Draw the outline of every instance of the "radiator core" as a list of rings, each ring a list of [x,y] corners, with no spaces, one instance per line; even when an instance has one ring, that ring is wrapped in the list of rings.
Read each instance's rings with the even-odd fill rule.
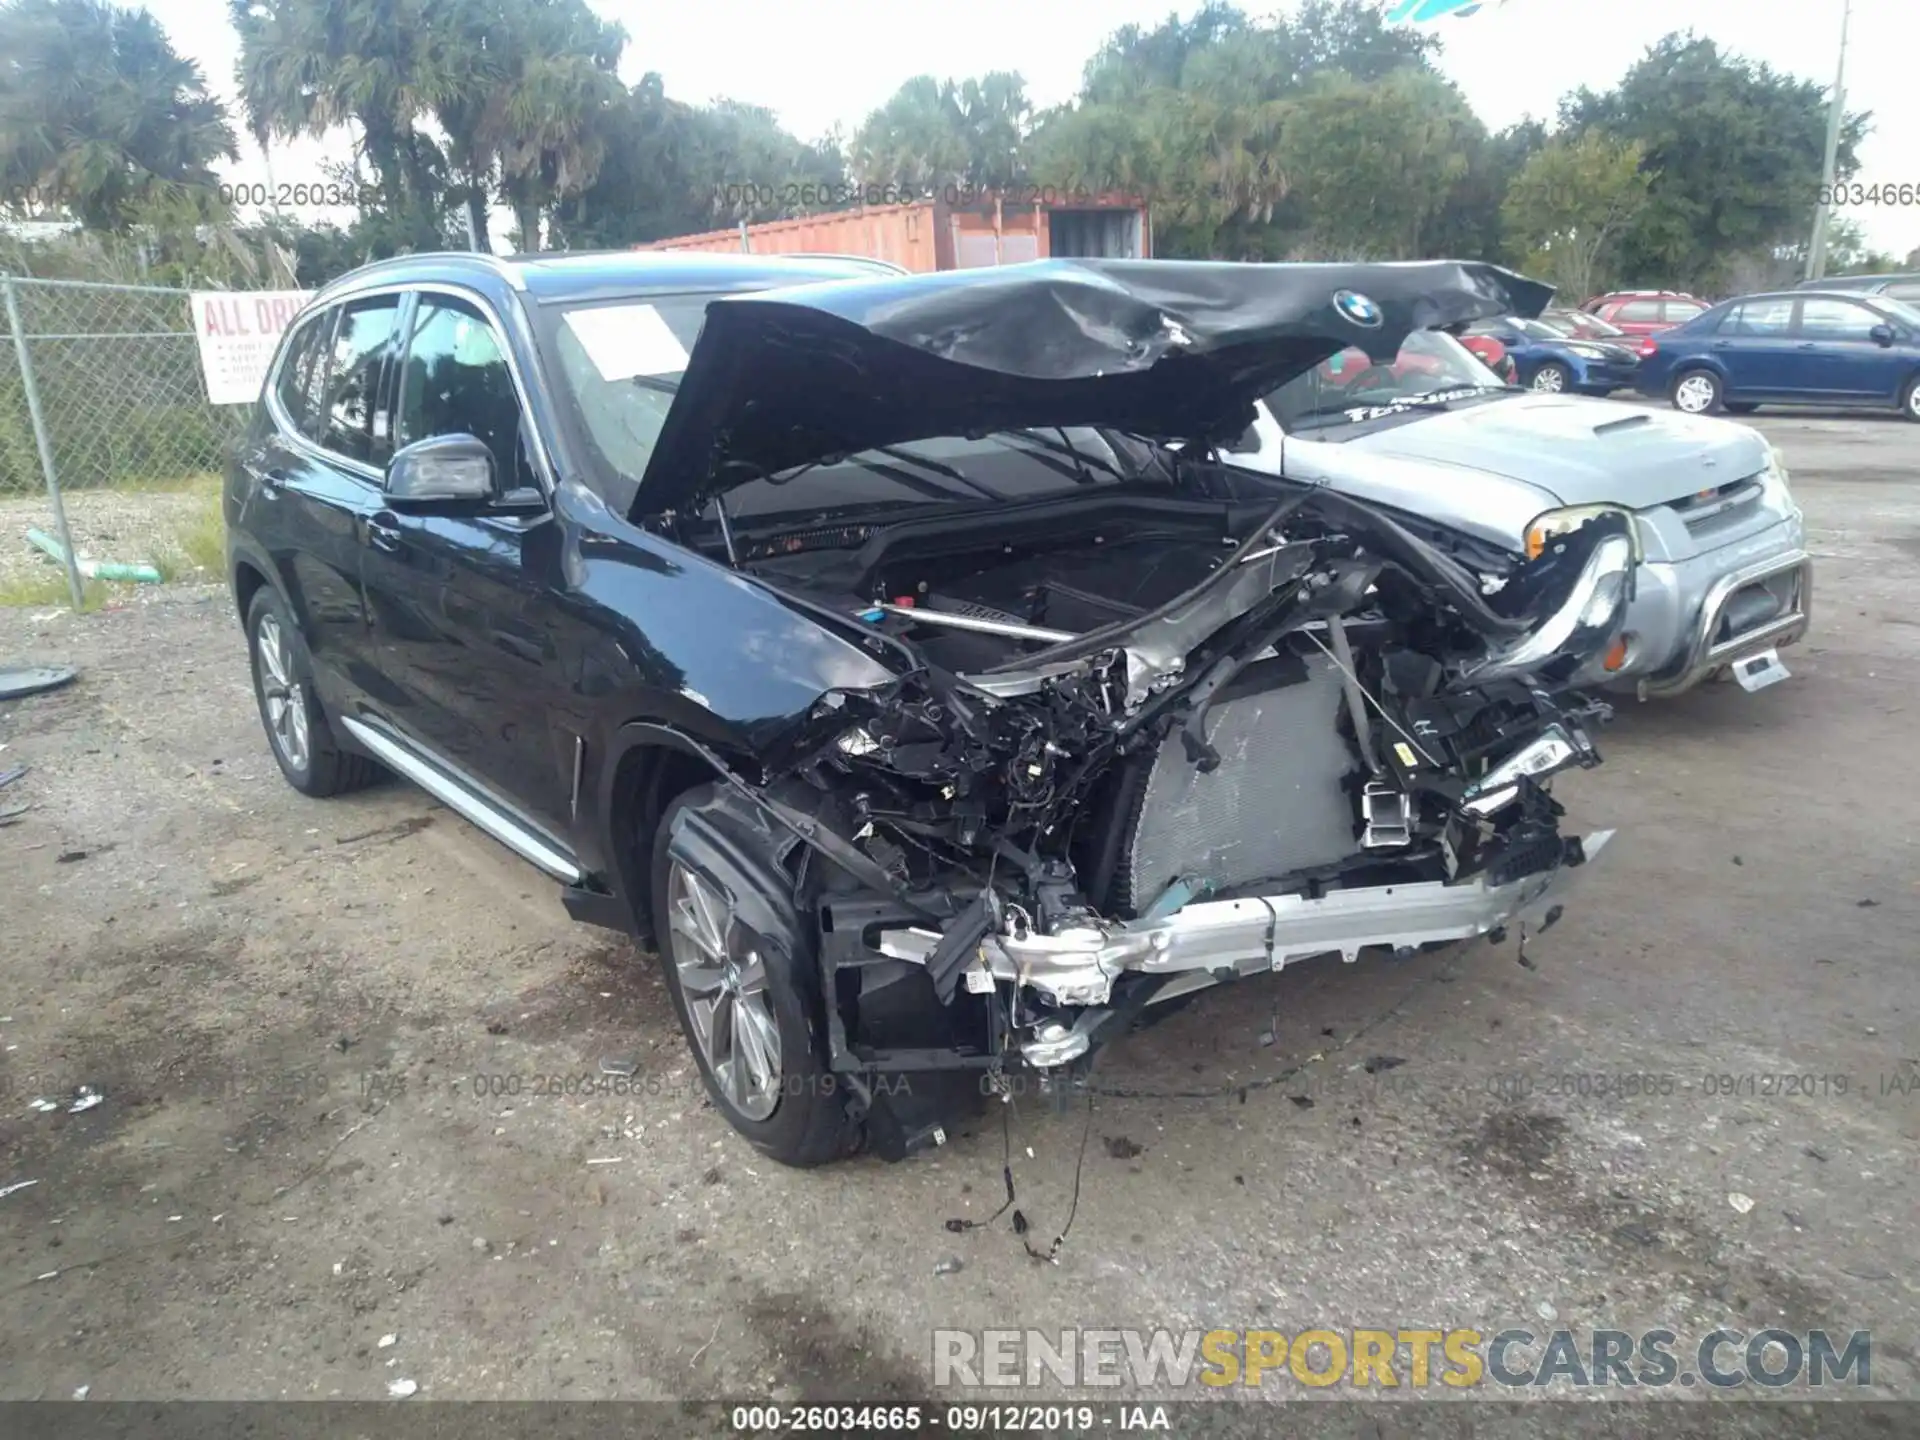
[[[1306,679],[1232,698],[1215,705],[1207,718],[1206,737],[1222,758],[1217,769],[1204,775],[1187,757],[1177,730],[1163,743],[1154,760],[1122,867],[1127,907],[1137,913],[1177,878],[1209,880],[1215,890],[1232,889],[1343,860],[1358,851],[1356,806],[1345,780],[1359,765],[1338,726],[1343,696],[1339,671],[1323,656],[1306,662]]]

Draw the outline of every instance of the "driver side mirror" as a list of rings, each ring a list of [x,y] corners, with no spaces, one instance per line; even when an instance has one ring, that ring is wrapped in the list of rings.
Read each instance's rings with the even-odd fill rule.
[[[1885,323],[1873,325],[1868,335],[1874,342],[1883,347],[1889,347],[1894,344],[1897,337],[1893,328]]]
[[[396,506],[442,503],[484,503],[492,500],[496,494],[493,453],[486,443],[467,433],[431,437],[406,446],[394,454],[388,466],[383,488],[388,501]]]

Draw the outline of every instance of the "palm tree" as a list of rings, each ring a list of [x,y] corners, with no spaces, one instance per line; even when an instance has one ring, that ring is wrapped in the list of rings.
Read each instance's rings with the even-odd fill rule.
[[[475,155],[497,157],[501,195],[515,211],[518,245],[523,251],[541,248],[541,217],[559,204],[586,191],[603,164],[613,110],[626,98],[616,70],[627,37],[622,26],[601,20],[579,0],[495,0],[496,36],[506,36],[488,100],[474,114],[470,140],[462,139]]]
[[[1024,150],[1032,122],[1032,108],[1018,73],[995,72],[959,83],[926,75],[910,79],[862,124],[853,141],[853,170],[864,184],[891,184],[923,189],[958,185],[1005,186],[1024,173]]]
[[[0,179],[10,196],[40,192],[93,230],[125,230],[143,209],[205,219],[222,214],[212,163],[236,156],[235,139],[222,104],[208,93],[199,67],[175,53],[154,17],[97,0],[20,0],[0,11]]]
[[[230,15],[242,43],[237,73],[250,129],[263,146],[274,137],[321,136],[341,126],[358,127],[357,152],[373,167],[389,217],[410,240],[431,242],[438,237],[444,160],[436,143],[418,128],[418,122],[455,97],[470,73],[452,8],[441,0],[230,0]]]

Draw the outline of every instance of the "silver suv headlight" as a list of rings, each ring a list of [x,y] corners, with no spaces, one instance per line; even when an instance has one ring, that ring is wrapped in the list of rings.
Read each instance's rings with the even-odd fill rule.
[[[1467,672],[1468,679],[1482,681],[1531,672],[1562,654],[1582,655],[1603,648],[1624,621],[1638,549],[1631,529],[1625,534],[1611,534],[1597,544],[1560,607],[1526,635]]]

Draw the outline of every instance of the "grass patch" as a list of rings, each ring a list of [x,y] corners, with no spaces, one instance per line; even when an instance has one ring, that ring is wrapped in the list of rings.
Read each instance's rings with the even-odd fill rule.
[[[226,561],[226,534],[219,477],[205,477],[189,488],[196,495],[191,510],[176,521],[151,562],[166,582],[215,582],[223,577]]]
[[[50,566],[6,580],[0,580],[0,607],[35,608],[49,606],[69,607],[70,596],[66,574],[62,568]],[[82,579],[83,611],[96,611],[105,604],[109,593],[106,583],[95,579]]]

